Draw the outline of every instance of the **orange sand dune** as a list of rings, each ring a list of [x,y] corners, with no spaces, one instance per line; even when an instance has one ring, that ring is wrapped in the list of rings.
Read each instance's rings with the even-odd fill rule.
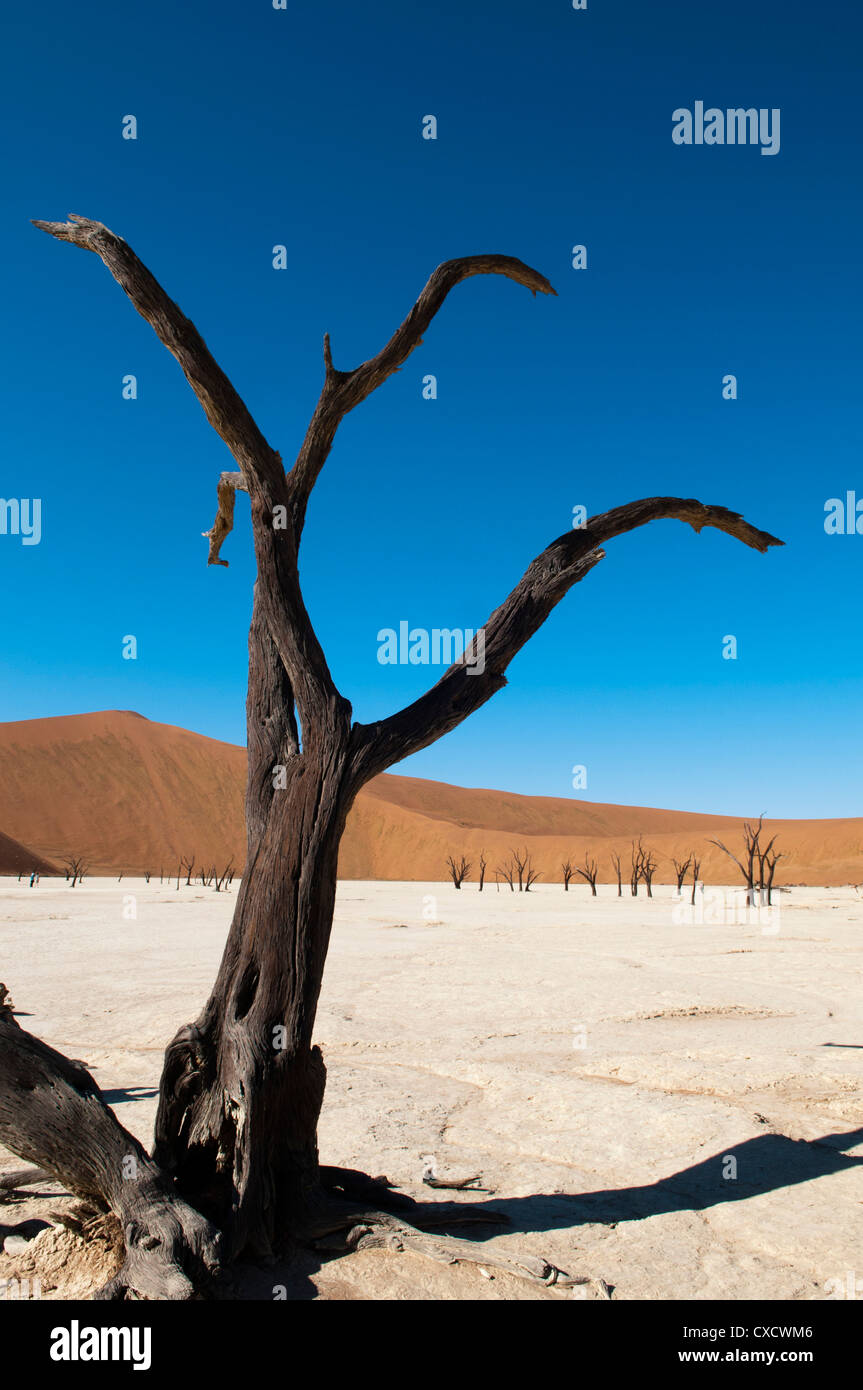
[[[40,874],[55,875],[60,872],[58,868],[9,836],[0,832],[0,875],[12,875],[25,874],[29,876],[36,869]]]
[[[198,864],[243,864],[245,850],[243,817],[246,750],[123,710],[0,724],[0,826],[30,860],[33,852],[60,864],[67,854],[82,854],[94,873],[156,874],[174,869],[180,856],[194,855]],[[641,835],[660,857],[659,881],[673,881],[671,859],[699,852],[706,882],[733,882],[738,871],[708,840],[717,837],[736,850],[741,822],[735,818],[462,788],[410,777],[383,775],[361,792],[349,819],[340,857],[342,878],[435,881],[445,877],[445,856],[465,854],[475,865],[483,849],[489,864],[488,881],[514,845],[527,846],[545,882],[561,880],[560,863],[569,856],[578,861],[588,850],[599,860],[601,881],[612,880],[611,854],[618,851],[626,864],[632,838]],[[769,822],[769,834],[779,834],[778,847],[787,855],[777,871],[777,883],[838,884],[863,880],[863,818]],[[3,846],[0,840],[0,872],[4,872]]]

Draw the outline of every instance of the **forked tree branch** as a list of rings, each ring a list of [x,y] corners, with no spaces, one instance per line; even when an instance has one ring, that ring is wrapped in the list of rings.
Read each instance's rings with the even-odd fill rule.
[[[209,352],[201,336],[126,243],[101,223],[71,215],[67,223],[34,222],[38,228],[97,254],[181,366],[211,423],[239,462],[241,474],[223,473],[218,486],[218,513],[209,533],[209,563],[221,563],[218,550],[232,525],[235,490],[244,485],[251,494],[259,574],[258,607],[287,673],[303,718],[313,715],[311,732],[349,718],[349,707],[337,690],[302,600],[297,565],[297,551],[308,498],[329,452],[340,420],[402,365],[455,285],[475,274],[500,273],[537,292],[555,294],[547,279],[516,258],[491,253],[448,261],[435,270],[405,320],[377,355],[348,373],[334,368],[328,335],[324,342],[326,381],[295,465],[286,479],[279,454],[269,446],[237,392]],[[519,584],[485,624],[484,669],[468,669],[478,643],[419,700],[379,724],[354,727],[359,782],[446,734],[506,683],[503,671],[568,590],[605,556],[599,547],[611,538],[662,517],[686,521],[697,531],[711,525],[761,551],[780,542],[723,507],[707,506],[693,499],[649,498],[611,510],[559,538],[532,562]],[[274,526],[274,509],[282,504],[294,523],[279,530]]]
[[[534,293],[557,294],[548,280],[519,259],[496,253],[486,253],[446,261],[435,269],[410,312],[380,352],[350,372],[338,371],[333,366],[329,334],[324,339],[325,383],[296,461],[288,476],[293,504],[294,527],[298,543],[302,531],[307,503],[316,480],[329,454],[339,425],[343,417],[395,372],[422,341],[423,335],[451,290],[463,280],[478,274],[501,274],[529,288]]]
[[[478,638],[429,691],[410,705],[378,723],[355,726],[358,770],[363,781],[433,742],[458,725],[507,683],[504,673],[510,661],[540,627],[560,600],[606,555],[599,546],[613,538],[658,519],[676,519],[690,524],[696,532],[711,526],[761,552],[784,542],[746,522],[742,516],[719,505],[706,505],[694,499],[659,497],[639,500],[590,518],[582,528],[567,532],[549,545],[531,564],[503,604],[493,612],[484,627],[484,646],[480,670]]]
[[[498,254],[481,254],[449,261],[436,268],[407,317],[378,354],[351,371],[339,371],[334,369],[329,334],[324,335],[325,382],[297,459],[288,476],[293,527],[297,546],[301,535],[309,496],[332,447],[339,424],[345,415],[362,401],[400,367],[413,349],[421,344],[422,336],[452,289],[464,279],[480,274],[501,274],[531,289],[533,293],[556,294],[547,279],[518,259]],[[219,485],[217,518],[210,532],[205,533],[211,541],[208,563],[227,565],[219,556],[224,537],[232,530],[234,494],[227,484],[240,487],[235,475],[223,474]]]
[[[219,563],[219,546],[232,525],[235,488],[243,485],[251,494],[255,545],[258,563],[260,608],[291,683],[302,716],[312,728],[346,718],[350,709],[336,688],[302,600],[293,531],[289,525],[277,530],[273,525],[274,509],[280,505],[289,516],[290,500],[281,456],[268,444],[237,391],[211,355],[200,334],[124,240],[98,221],[71,215],[66,223],[34,221],[34,225],[56,238],[97,254],[131,301],[179,363],[214,429],[228,446],[240,466],[241,475],[224,473],[218,487],[219,510],[210,533],[209,563]]]

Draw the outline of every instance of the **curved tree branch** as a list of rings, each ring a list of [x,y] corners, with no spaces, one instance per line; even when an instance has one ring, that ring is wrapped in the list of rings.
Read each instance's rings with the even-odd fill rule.
[[[349,707],[336,688],[301,596],[293,531],[289,525],[277,529],[274,524],[275,508],[282,507],[289,517],[290,499],[281,457],[267,442],[238,393],[208,350],[200,334],[125,241],[99,222],[72,215],[66,223],[34,221],[34,225],[52,236],[97,254],[134,305],[179,363],[214,429],[228,446],[240,466],[242,475],[224,473],[218,486],[218,513],[210,533],[209,563],[219,563],[219,548],[233,521],[234,492],[240,485],[250,492],[256,553],[258,564],[260,609],[294,690],[301,717],[310,724],[310,732],[331,727],[334,718],[342,722],[349,716]]]
[[[235,388],[212,356],[200,334],[125,241],[100,222],[70,214],[67,223],[34,220],[32,224],[56,238],[97,254],[140,314],[153,328],[160,340],[177,360],[200,402],[210,423],[226,444],[251,483],[275,485],[284,475],[279,456],[267,442]]]
[[[382,350],[375,356],[351,371],[338,371],[333,366],[329,334],[324,339],[325,383],[297,459],[288,477],[293,502],[294,528],[298,542],[302,531],[307,503],[316,480],[328,456],[341,419],[399,368],[421,342],[425,332],[451,290],[463,280],[478,274],[501,274],[529,288],[534,293],[557,294],[548,280],[519,259],[496,253],[486,253],[446,261],[435,269],[410,312]]]
[[[638,500],[589,519],[584,527],[568,532],[550,544],[530,565],[516,587],[485,624],[482,650],[477,637],[468,649],[423,696],[389,718],[370,725],[355,724],[356,766],[359,784],[438,739],[459,724],[506,684],[505,668],[574,584],[580,581],[606,554],[599,546],[612,538],[659,519],[676,519],[690,524],[697,533],[706,527],[716,528],[760,552],[783,542],[746,522],[742,516],[721,506],[703,504],[695,499],[661,497]]]

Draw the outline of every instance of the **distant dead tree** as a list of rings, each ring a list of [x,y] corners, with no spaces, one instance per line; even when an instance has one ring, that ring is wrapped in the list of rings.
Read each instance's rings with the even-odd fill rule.
[[[65,222],[38,222],[44,232],[100,259],[178,362],[214,429],[233,455],[235,469],[217,480],[218,512],[208,535],[210,563],[224,565],[220,551],[233,526],[236,491],[247,492],[255,552],[255,585],[249,637],[245,875],[213,991],[194,1023],[184,1025],[166,1048],[152,1156],[124,1129],[87,1073],[5,1018],[0,1019],[0,1144],[57,1177],[67,1189],[113,1212],[128,1248],[121,1268],[97,1298],[195,1298],[211,1276],[236,1259],[274,1256],[325,1235],[329,1245],[373,1242],[394,1225],[371,1208],[385,1205],[386,1186],[319,1162],[318,1127],[326,1072],[313,1032],[333,920],[340,843],[353,802],[369,781],[459,726],[505,686],[508,666],[572,588],[605,559],[607,543],[662,518],[720,530],[760,552],[778,542],[734,512],[690,498],[650,497],[625,503],[568,530],[536,557],[484,626],[484,669],[456,660],[423,695],[402,709],[366,724],[354,720],[350,700],[338,689],[302,594],[300,553],[307,507],[344,419],[403,366],[456,286],[473,275],[501,274],[543,295],[553,291],[546,279],[517,259],[490,252],[446,261],[435,270],[408,314],[383,347],[352,369],[335,368],[329,335],[325,336],[322,392],[294,461],[286,466],[195,328],[126,241],[98,222],[75,215]],[[169,243],[177,239],[169,214],[155,223]],[[284,1028],[283,1048],[270,1043],[274,1019]],[[162,482],[157,460],[145,476],[151,489]],[[138,1177],[126,1178],[123,1158],[135,1155]],[[286,774],[277,788],[271,774],[277,761]]]
[[[82,882],[86,871],[85,862],[83,856],[73,856],[65,859],[64,864],[67,882],[71,877],[71,887],[74,888],[77,882]]]
[[[699,876],[701,865],[699,860],[693,851],[691,856],[692,870],[692,881],[691,904],[695,905],[696,894],[699,880]]]
[[[454,887],[459,891],[471,867],[471,863],[462,855],[458,862],[451,856],[447,857],[447,865]]]
[[[538,871],[533,868],[531,857],[528,855],[525,865],[524,872],[524,891],[529,892],[532,886],[542,875],[541,871]]]
[[[597,861],[586,854],[583,866],[577,867],[576,872],[590,884],[592,896],[596,897],[597,893],[596,884],[598,873]]]
[[[633,841],[631,848],[631,859],[630,880],[631,896],[636,897],[638,893],[638,887],[642,874],[644,852],[640,837],[638,842]]]
[[[785,854],[777,852],[772,848],[776,837],[774,837],[764,851],[759,854],[759,882],[762,905],[764,901],[764,896],[766,891],[766,902],[768,906],[772,905],[772,895],[776,866],[781,859],[786,858]]]
[[[213,877],[210,881],[217,892],[221,892],[227,883],[228,879],[228,875],[231,871],[233,861],[229,859],[223,874],[218,874],[213,868]]]
[[[483,892],[485,874],[487,867],[487,862],[484,856],[484,850],[481,849],[479,853],[479,892]]]
[[[145,883],[149,884],[151,876],[150,871],[145,871],[144,875]]]
[[[511,851],[512,859],[518,879],[518,886],[519,892],[523,892],[524,878],[525,873],[529,860],[529,853],[526,848],[521,851],[514,849]]]
[[[186,877],[185,886],[191,886],[191,882],[195,861],[195,855],[190,858],[185,858],[181,860],[181,869],[186,869]]]
[[[692,862],[691,852],[689,856],[685,861],[672,857],[672,865],[673,863],[676,879],[676,888],[678,896],[682,894],[683,887],[686,876]]]
[[[616,876],[618,888],[618,897],[622,897],[622,872],[621,859],[619,853],[612,853],[611,857]]]
[[[509,886],[511,891],[515,892],[514,881],[516,873],[516,868],[512,859],[497,867],[496,875],[503,879]]]
[[[741,860],[717,839],[709,841],[724,852],[737,866],[743,877],[747,893],[747,903],[751,906],[761,906],[766,892],[768,904],[772,899],[772,888],[776,865],[783,856],[773,851],[777,836],[773,836],[765,847],[761,843],[764,816],[763,812],[756,823],[744,822],[743,831],[744,842]]]
[[[575,868],[569,858],[561,864],[565,891],[568,891],[570,882],[575,872]]]
[[[659,861],[652,850],[645,850],[642,852],[641,869],[641,875],[645,884],[648,898],[652,898],[652,884]]]

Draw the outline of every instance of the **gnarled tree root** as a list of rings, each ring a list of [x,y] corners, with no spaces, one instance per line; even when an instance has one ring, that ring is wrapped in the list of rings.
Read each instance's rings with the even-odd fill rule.
[[[125,1237],[126,1257],[120,1272],[96,1295],[100,1298],[187,1299],[206,1289],[221,1265],[222,1234],[177,1194],[171,1182],[106,1105],[91,1074],[21,1028],[9,1012],[0,1013],[0,1141],[13,1152],[63,1183],[69,1191],[117,1218]]]
[[[422,1205],[405,1195],[388,1191],[385,1179],[364,1179],[370,1191],[375,1188],[379,1206],[331,1197],[303,1224],[298,1235],[300,1241],[316,1250],[332,1255],[367,1249],[383,1249],[399,1252],[408,1250],[444,1264],[469,1264],[485,1271],[492,1269],[534,1283],[564,1287],[603,1283],[584,1276],[572,1276],[544,1258],[526,1254],[508,1257],[496,1251],[478,1248],[475,1242],[432,1233],[457,1225],[487,1224],[500,1226],[508,1224],[506,1216],[467,1204],[445,1202]],[[395,1206],[395,1210],[383,1210],[384,1205]],[[365,1178],[363,1174],[352,1174],[356,1178]]]

